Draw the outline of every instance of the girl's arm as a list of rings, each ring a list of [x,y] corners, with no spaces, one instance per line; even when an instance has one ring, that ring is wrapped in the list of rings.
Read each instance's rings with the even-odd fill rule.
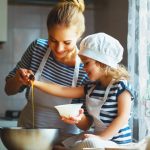
[[[85,115],[84,114],[81,120],[82,121],[80,121],[75,125],[82,130],[86,131],[87,130],[90,128],[93,122],[93,119],[89,117],[88,117]]]
[[[42,91],[52,95],[66,98],[80,98],[84,96],[84,86],[76,87],[67,87],[57,84],[50,83],[46,83],[39,81],[36,80],[33,82],[34,86],[35,87],[41,90]]]
[[[125,91],[119,95],[118,100],[118,114],[117,116],[112,122],[104,131],[99,134],[98,134],[102,139],[107,140],[110,138],[111,138],[126,124],[127,124],[129,119],[131,107],[131,96],[129,92],[127,91]]]

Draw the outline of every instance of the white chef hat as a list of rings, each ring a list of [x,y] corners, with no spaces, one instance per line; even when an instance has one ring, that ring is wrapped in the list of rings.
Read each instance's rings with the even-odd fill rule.
[[[117,68],[118,64],[122,59],[123,54],[123,50],[124,50],[122,46],[119,42],[119,41],[109,35],[108,35],[104,33],[97,33],[88,36],[83,39],[80,44],[80,48],[79,55],[85,56],[100,62],[109,66],[113,68]]]

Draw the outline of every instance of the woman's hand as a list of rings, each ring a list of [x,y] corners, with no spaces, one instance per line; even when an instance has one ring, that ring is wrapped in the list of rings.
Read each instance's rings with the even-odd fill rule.
[[[30,75],[34,75],[33,74],[32,70],[23,69],[22,67],[22,69],[18,69],[16,72],[16,80],[18,81],[23,85],[31,85],[31,81],[29,77]]]
[[[82,118],[84,114],[84,110],[81,108],[79,111],[79,112],[78,116],[71,116],[68,118],[67,118],[63,116],[62,117],[61,119],[65,122],[69,124],[74,124],[72,125],[77,124],[78,124]]]
[[[16,75],[13,77],[7,79],[6,82],[5,87],[5,91],[7,95],[13,95],[17,93],[18,93],[19,90],[20,92],[20,88],[24,85],[30,86],[31,84],[31,80],[29,78],[32,73],[33,76],[33,72],[31,70],[23,69],[22,68],[17,70],[16,71]]]

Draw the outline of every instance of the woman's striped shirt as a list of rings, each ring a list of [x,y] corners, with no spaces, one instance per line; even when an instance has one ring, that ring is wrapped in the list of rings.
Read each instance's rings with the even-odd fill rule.
[[[134,93],[134,92],[131,86],[128,81],[124,80],[120,80],[119,82],[114,83],[110,89],[110,91],[108,95],[108,97],[106,101],[103,105],[100,111],[99,118],[106,126],[110,126],[109,125],[117,116],[118,96],[123,92],[126,90],[131,94],[132,99],[133,101]],[[111,140],[117,143],[118,144],[124,144],[131,143],[132,141],[132,137],[131,130],[128,123],[123,128],[121,128],[118,132]],[[85,86],[85,90],[86,94],[87,92],[93,85],[94,84],[96,84],[96,86],[92,93],[91,92],[90,97],[94,98],[98,100],[102,99],[104,96],[106,88],[101,87],[100,84],[101,83],[90,83]]]
[[[48,49],[48,40],[42,39],[37,39],[30,44],[28,48],[25,52],[21,59],[17,64],[15,68],[10,72],[6,78],[6,79],[14,76],[17,69],[22,68],[31,69],[35,74],[45,54]],[[73,78],[74,70],[75,67],[72,67],[62,64],[55,60],[55,59],[53,56],[52,52],[51,52],[46,63],[42,72],[42,76],[51,81],[55,83],[60,84],[66,86],[71,86]],[[83,64],[80,64],[79,70],[79,74],[77,82],[77,86],[83,85],[84,84],[88,81],[89,81],[88,77],[86,73],[83,69]],[[24,89],[28,89],[26,91],[26,98],[28,98],[29,90],[29,88],[25,86],[23,86],[20,90],[21,93]],[[74,99],[73,98],[72,103],[79,103],[83,101],[83,99]]]

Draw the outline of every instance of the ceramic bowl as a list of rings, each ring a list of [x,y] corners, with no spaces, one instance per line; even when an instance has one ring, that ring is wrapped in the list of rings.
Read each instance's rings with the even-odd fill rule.
[[[62,116],[67,117],[67,118],[71,116],[77,116],[79,113],[80,107],[81,109],[82,104],[66,104],[64,105],[59,105],[55,106],[55,107],[59,113],[61,117]]]

